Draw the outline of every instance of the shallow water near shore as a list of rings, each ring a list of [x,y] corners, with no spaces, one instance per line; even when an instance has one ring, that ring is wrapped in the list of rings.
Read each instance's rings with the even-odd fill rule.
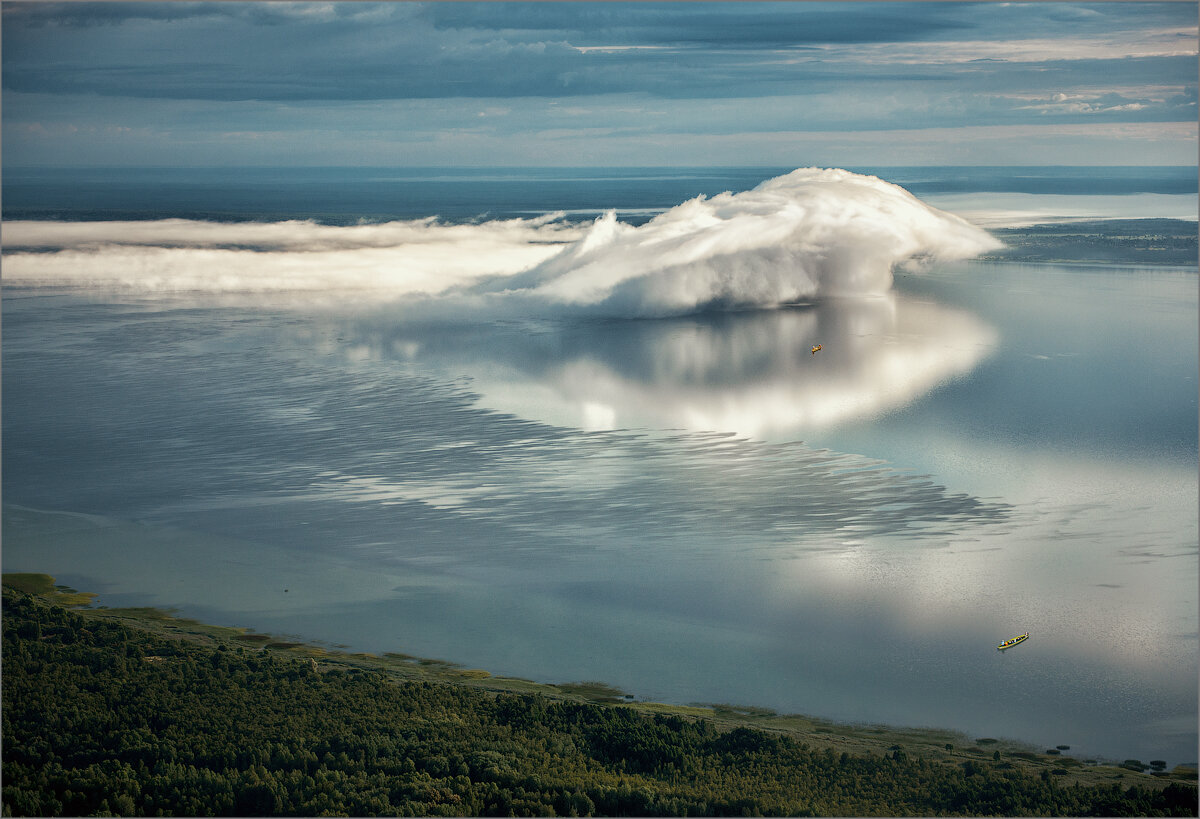
[[[397,651],[540,681],[604,680],[645,700],[742,703],[843,721],[936,726],[1052,747],[1067,743],[1075,755],[1194,762],[1197,743],[1197,282],[1195,269],[963,262],[897,276],[894,292],[873,299],[817,300],[780,309],[645,319],[515,313],[445,315],[398,303],[314,294],[101,292],[96,289],[4,286],[3,570],[41,572],[99,596],[98,604],[175,606],[187,617],[379,653]],[[1027,631],[1031,639],[1001,653],[998,642]]]

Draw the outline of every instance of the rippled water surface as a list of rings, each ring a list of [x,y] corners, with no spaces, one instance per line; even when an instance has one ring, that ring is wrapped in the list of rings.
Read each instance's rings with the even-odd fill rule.
[[[79,289],[5,288],[3,337],[4,571],[42,571],[101,595],[102,604],[170,604],[195,617],[375,651],[401,651],[542,681],[605,680],[647,700],[745,703],[845,720],[946,727],[1110,757],[1194,761],[1197,738],[1197,286],[1195,270],[963,263],[899,277],[894,292],[874,299],[822,301],[780,309],[653,319],[536,315],[451,318],[371,302],[175,294],[100,294]],[[1027,630],[1031,640],[1003,654],[995,644]]]

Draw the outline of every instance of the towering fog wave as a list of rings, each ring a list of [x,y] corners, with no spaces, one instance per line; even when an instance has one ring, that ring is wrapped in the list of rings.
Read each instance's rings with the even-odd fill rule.
[[[902,188],[875,177],[834,169],[803,168],[765,182],[748,192],[696,198],[669,210],[639,228],[619,223],[611,211],[596,222],[584,237],[518,280],[543,298],[563,303],[607,306],[624,315],[678,314],[706,308],[775,306],[805,299],[878,294],[890,290],[894,266],[917,259],[964,259],[1001,245],[993,237],[961,218],[926,205]]]
[[[176,219],[134,222],[13,221],[5,225],[5,279],[9,284],[95,287],[137,292],[266,293],[301,292],[407,302],[449,310],[584,312],[623,316],[679,315],[706,309],[766,307],[819,298],[879,294],[890,289],[894,267],[914,260],[966,258],[1000,246],[989,234],[954,215],[929,207],[901,188],[877,178],[834,169],[802,168],[746,191],[691,199],[636,227],[618,222],[613,210],[589,225],[571,224],[558,213],[534,219],[493,220],[475,224],[445,224],[433,218],[338,227],[306,221],[228,224]]]

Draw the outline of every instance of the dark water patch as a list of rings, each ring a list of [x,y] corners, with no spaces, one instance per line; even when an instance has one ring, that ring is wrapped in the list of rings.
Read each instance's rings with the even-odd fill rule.
[[[794,169],[788,166],[721,168],[246,168],[238,170],[205,168],[5,168],[3,218],[88,220],[181,218],[223,221],[313,219],[329,225],[437,216],[454,221],[518,217],[556,211],[594,211],[612,208],[648,212],[669,208],[696,196],[743,191]],[[1094,195],[1151,193],[1184,195],[1197,193],[1195,167],[1057,167],[855,167],[848,170],[879,176],[904,187],[916,195],[973,192]]]

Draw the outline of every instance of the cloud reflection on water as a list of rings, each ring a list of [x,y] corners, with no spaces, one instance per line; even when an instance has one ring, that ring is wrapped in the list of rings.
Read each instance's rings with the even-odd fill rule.
[[[868,417],[906,405],[947,380],[969,373],[995,347],[996,331],[967,312],[892,294],[872,298],[831,300],[781,310],[701,315],[668,319],[522,322],[468,326],[419,326],[369,317],[338,324],[338,335],[356,354],[396,358],[437,369],[449,376],[469,375],[483,405],[529,419],[588,430],[641,428],[728,432],[756,438],[782,438],[848,419]]]

